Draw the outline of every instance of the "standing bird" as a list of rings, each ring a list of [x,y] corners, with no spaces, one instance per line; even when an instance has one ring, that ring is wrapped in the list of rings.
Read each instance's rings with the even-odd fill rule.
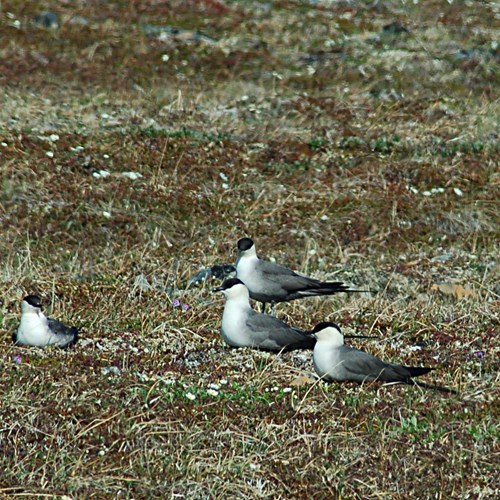
[[[40,297],[33,295],[28,295],[23,300],[21,304],[21,318],[19,326],[13,336],[14,344],[40,347],[44,347],[48,345],[57,345],[62,348],[66,348],[76,343],[78,336],[78,329],[75,327],[69,327],[58,321],[45,316],[42,311],[42,303]]]
[[[319,377],[328,382],[354,381],[359,383],[377,381],[388,383],[401,383],[411,385],[415,385],[448,393],[455,393],[457,392],[443,387],[429,385],[422,382],[414,381],[413,378],[430,372],[433,368],[423,367],[410,367],[387,363],[361,350],[345,346],[344,338],[339,327],[333,323],[325,322],[317,325],[311,333],[317,340],[313,353],[313,360],[314,368]]]
[[[262,303],[262,311],[264,311],[266,303],[284,302],[306,297],[328,295],[343,292],[360,292],[364,290],[353,290],[341,282],[326,282],[300,275],[288,268],[258,258],[254,242],[249,238],[243,238],[238,241],[238,258],[236,264],[236,276],[247,286],[251,298]]]

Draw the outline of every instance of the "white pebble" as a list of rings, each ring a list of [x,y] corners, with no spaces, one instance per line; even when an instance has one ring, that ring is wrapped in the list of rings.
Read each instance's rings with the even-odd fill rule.
[[[122,176],[127,178],[131,180],[135,180],[139,179],[143,177],[140,173],[132,171],[127,171],[129,172],[122,172]]]
[[[105,170],[101,170],[97,171],[92,173],[94,174],[92,174],[94,178],[105,178],[109,176],[110,175],[109,171]]]

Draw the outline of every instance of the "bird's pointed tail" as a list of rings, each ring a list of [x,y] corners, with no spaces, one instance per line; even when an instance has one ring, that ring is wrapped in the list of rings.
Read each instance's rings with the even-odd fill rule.
[[[451,389],[441,386],[433,385],[418,381],[412,381],[414,385],[417,385],[421,387],[426,389],[435,390],[443,393],[452,394],[458,395],[459,393],[457,390]]]

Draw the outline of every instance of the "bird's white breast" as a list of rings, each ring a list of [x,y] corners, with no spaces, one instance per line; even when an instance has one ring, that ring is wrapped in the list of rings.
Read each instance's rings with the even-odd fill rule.
[[[248,308],[249,310],[248,300],[241,300],[237,298],[227,300],[224,309],[222,320],[222,336],[225,342],[232,346],[241,347],[248,346],[250,341],[246,332],[246,320],[248,316]]]
[[[19,326],[17,332],[17,340],[19,343],[42,347],[57,342],[56,337],[50,331],[48,327],[47,319],[43,313],[32,312],[22,313]]]
[[[242,256],[239,260],[236,267],[237,276],[250,290],[254,290],[259,288],[258,283],[258,277],[256,273],[256,267],[259,261],[259,259],[255,256]]]
[[[316,373],[321,377],[330,378],[335,378],[335,371],[339,368],[341,361],[338,348],[328,342],[323,342],[318,340],[314,348],[313,355],[313,362]]]

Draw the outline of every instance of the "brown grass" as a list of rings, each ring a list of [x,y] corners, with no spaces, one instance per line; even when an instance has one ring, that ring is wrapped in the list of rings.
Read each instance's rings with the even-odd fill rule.
[[[200,2],[1,2],[0,7],[0,418],[0,492],[6,496],[97,498],[472,498],[498,498],[498,201],[498,54],[493,33],[494,4],[482,2],[317,2]],[[209,265],[234,262],[236,240],[252,235],[261,253],[302,272],[375,290],[374,294],[306,300],[278,306],[278,316],[305,329],[322,320],[336,320],[346,332],[378,335],[381,341],[354,344],[390,361],[437,367],[425,380],[461,391],[457,397],[410,387],[321,383],[294,385],[297,377],[312,373],[311,353],[272,354],[224,347],[218,333],[224,300],[210,292],[216,281],[186,289],[187,279]],[[9,339],[19,320],[19,302],[29,292],[52,299],[51,316],[82,327],[82,341],[69,351],[14,347]],[[460,299],[432,288],[444,282],[471,287],[474,295]],[[59,29],[41,28],[32,18],[45,9],[59,14]],[[174,26],[182,31],[155,30],[151,27]],[[139,277],[148,279],[150,289],[141,288]],[[190,308],[174,307],[174,298]],[[141,173],[135,180],[125,172]]]

